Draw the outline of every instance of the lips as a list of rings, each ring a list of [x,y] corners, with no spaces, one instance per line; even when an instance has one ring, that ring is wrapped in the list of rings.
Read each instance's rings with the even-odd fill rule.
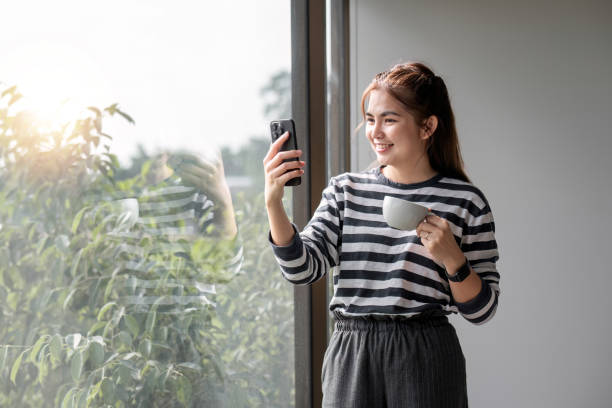
[[[374,145],[376,153],[377,152],[384,152],[390,149],[393,145],[394,144],[389,144],[375,143]]]

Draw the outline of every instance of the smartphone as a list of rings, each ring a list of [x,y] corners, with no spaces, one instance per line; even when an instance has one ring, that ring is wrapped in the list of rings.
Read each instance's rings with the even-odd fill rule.
[[[279,150],[281,151],[298,150],[294,121],[291,119],[285,119],[283,120],[277,120],[270,123],[272,142],[276,141],[281,136],[287,131],[289,132],[289,137]],[[295,177],[286,182],[285,186],[296,186],[301,184],[301,177]],[[286,159],[282,162],[291,161],[297,161],[300,159],[296,158]],[[293,171],[296,169],[291,169],[289,171]]]

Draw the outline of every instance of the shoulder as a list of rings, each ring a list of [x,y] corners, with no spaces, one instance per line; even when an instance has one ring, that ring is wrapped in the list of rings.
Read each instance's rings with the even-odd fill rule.
[[[359,172],[346,172],[338,175],[331,178],[328,188],[331,189],[337,193],[347,194],[352,197],[359,196],[367,197],[371,196],[375,196],[381,192],[382,187],[379,179],[375,172],[371,171],[363,171]]]
[[[489,203],[483,191],[472,183],[462,180],[456,178],[443,176],[436,182],[436,187],[444,191],[448,194],[464,200],[468,201],[482,212],[486,212],[490,211]]]
[[[347,186],[354,187],[365,186],[369,185],[380,184],[379,178],[378,178],[374,168],[371,170],[366,170],[358,172],[346,172],[333,177],[330,180],[330,185],[341,186]]]

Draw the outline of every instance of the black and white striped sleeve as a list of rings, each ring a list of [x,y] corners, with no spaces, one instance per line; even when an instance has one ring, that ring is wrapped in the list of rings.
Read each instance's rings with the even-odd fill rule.
[[[493,216],[490,208],[487,203],[482,210],[475,216],[470,216],[466,223],[461,243],[461,247],[471,267],[481,278],[482,286],[478,295],[469,302],[462,303],[456,302],[459,311],[464,318],[470,322],[477,325],[483,324],[492,318],[497,308],[500,290],[499,285],[500,276],[496,267],[496,263],[499,257],[497,244],[495,238],[495,226]]]
[[[295,225],[293,225],[295,233],[291,242],[286,246],[278,246],[274,244],[269,233],[269,240],[284,277],[292,283],[297,285],[310,284],[325,276],[329,269],[339,264],[339,249],[341,237],[341,223],[343,208],[342,193],[332,178],[329,185],[323,192],[321,201],[312,218],[302,232],[298,233]]]

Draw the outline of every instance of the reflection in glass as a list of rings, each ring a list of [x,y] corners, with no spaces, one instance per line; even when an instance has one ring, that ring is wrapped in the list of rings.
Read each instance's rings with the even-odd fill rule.
[[[19,89],[0,84],[0,315],[0,406],[5,407],[285,407],[294,405],[293,360],[293,288],[282,279],[267,242],[267,221],[263,200],[263,171],[261,162],[269,145],[269,135],[264,133],[268,120],[290,117],[290,75],[285,68],[290,56],[276,50],[275,56],[282,56],[278,70],[262,84],[259,105],[239,105],[224,117],[216,112],[214,122],[233,123],[240,109],[261,112],[261,133],[234,135],[211,128],[204,132],[197,124],[192,131],[193,149],[183,131],[197,119],[177,121],[177,133],[170,132],[163,138],[140,138],[127,150],[125,124],[132,122],[132,111],[113,104],[104,109],[93,107],[50,126],[21,108]],[[166,118],[138,115],[136,128],[150,129]],[[180,99],[160,89],[157,102],[180,104]],[[226,82],[225,89],[233,95],[243,91],[238,83]],[[192,72],[189,84],[203,80]],[[212,100],[209,89],[198,98]],[[228,71],[242,67],[222,67]]]

